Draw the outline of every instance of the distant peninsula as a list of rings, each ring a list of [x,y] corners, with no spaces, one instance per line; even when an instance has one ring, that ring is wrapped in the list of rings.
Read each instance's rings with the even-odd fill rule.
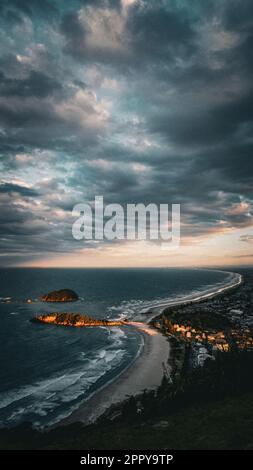
[[[74,291],[70,289],[63,289],[59,290],[55,290],[48,293],[40,297],[40,300],[44,302],[71,302],[76,301],[79,299],[78,294]]]
[[[123,325],[127,323],[126,321],[121,321],[117,320],[117,321],[101,319],[97,319],[84,315],[76,313],[48,313],[50,314],[40,315],[30,321],[35,322],[53,324],[63,326],[85,327],[98,326],[118,326]]]

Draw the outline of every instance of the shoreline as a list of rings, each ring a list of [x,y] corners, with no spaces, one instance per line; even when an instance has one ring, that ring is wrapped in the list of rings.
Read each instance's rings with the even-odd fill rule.
[[[130,321],[126,327],[134,327],[138,329],[142,335],[144,342],[142,349],[129,365],[108,383],[86,400],[80,404],[78,408],[72,412],[69,416],[50,426],[46,429],[54,428],[58,426],[71,424],[80,422],[86,425],[93,423],[113,405],[122,402],[131,395],[135,396],[140,394],[146,389],[157,389],[161,383],[164,373],[164,363],[168,369],[168,362],[170,350],[170,344],[168,339],[157,329],[148,324],[161,315],[166,308],[175,306],[186,305],[190,303],[197,303],[216,296],[240,286],[243,281],[243,276],[238,273],[229,272],[234,278],[227,284],[218,287],[218,289],[204,292],[203,295],[195,294],[188,298],[175,301],[168,301],[152,307],[147,312],[137,316],[137,321]],[[152,378],[149,371],[152,370]]]
[[[240,286],[243,282],[243,276],[238,273],[228,272],[231,274],[233,274],[234,278],[229,284],[225,284],[217,289],[216,290],[204,291],[202,295],[198,293],[199,294],[193,294],[186,298],[179,300],[166,301],[152,307],[145,312],[140,315],[140,317],[147,318],[147,324],[153,320],[161,315],[165,309],[169,307],[180,306],[185,306],[189,304],[201,302],[201,301],[213,298],[225,292],[233,289]]]
[[[90,398],[80,404],[78,408],[67,417],[47,428],[50,429],[63,425],[67,425],[80,422],[86,425],[92,424],[108,410],[111,406],[122,402],[132,395],[136,396],[140,394],[145,390],[154,390],[158,388],[161,383],[164,373],[164,366],[169,371],[168,361],[170,350],[170,344],[167,338],[156,329],[144,323],[134,322],[129,322],[129,327],[138,329],[144,340],[142,349],[137,357],[115,378],[93,394]],[[152,371],[152,377],[150,373],[150,368]]]

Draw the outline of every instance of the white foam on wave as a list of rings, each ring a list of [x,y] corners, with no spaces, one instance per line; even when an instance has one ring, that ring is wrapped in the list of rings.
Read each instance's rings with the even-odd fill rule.
[[[31,385],[26,385],[10,391],[0,394],[0,409],[11,407],[10,414],[5,410],[4,415],[8,417],[0,423],[6,424],[6,421],[12,424],[16,424],[28,416],[29,418],[32,416],[33,422],[40,426],[47,415],[47,421],[56,422],[68,415],[80,404],[77,401],[79,397],[90,396],[89,389],[100,379],[107,373],[120,365],[124,356],[128,354],[124,347],[124,341],[127,335],[123,328],[104,328],[108,336],[109,345],[105,348],[96,349],[91,357],[85,352],[80,353],[80,361],[78,365],[75,369],[67,370],[63,373],[55,376],[48,379],[39,381]],[[149,303],[140,299],[132,299],[130,300],[121,302],[120,306],[113,306],[110,310],[117,311],[121,317],[138,314],[141,308],[149,308],[161,304],[161,300],[166,302],[166,299],[158,299]],[[236,279],[235,274],[229,272],[229,280],[232,285]],[[218,285],[209,285],[208,289],[217,291]],[[70,403],[68,408],[62,406],[56,415],[55,410],[66,403]],[[228,279],[219,285],[221,290],[225,284],[228,285]],[[143,343],[140,344],[137,356],[141,353]],[[193,295],[202,295],[203,291],[199,291]],[[178,299],[182,301],[182,297],[178,296]]]
[[[16,424],[28,417],[30,421],[32,416],[36,415],[36,423],[40,422],[40,418],[42,418],[53,413],[57,408],[64,404],[73,402],[88,393],[91,386],[92,386],[107,373],[119,366],[126,352],[121,346],[125,333],[121,330],[111,329],[109,337],[109,346],[105,348],[96,350],[90,357],[82,353],[80,355],[80,362],[76,369],[67,371],[63,374],[25,386],[0,394],[0,408],[4,409],[10,406],[10,414],[0,422],[3,426],[7,423]],[[69,409],[68,414],[72,411]],[[4,411],[5,416],[7,410]],[[56,419],[61,419],[61,416]]]
[[[185,295],[181,294],[175,295],[172,297],[158,297],[150,301],[141,299],[136,299],[124,300],[117,306],[113,306],[108,309],[109,312],[117,312],[118,314],[116,318],[120,320],[127,318],[130,319],[134,319],[136,315],[145,313],[149,310],[157,307],[182,303],[189,301],[194,301],[210,297],[216,293],[222,292],[240,283],[241,277],[238,273],[214,270],[227,275],[227,278],[218,283],[208,284],[202,289],[193,289],[190,293]]]
[[[108,382],[106,384],[102,385],[102,387],[95,391],[83,400],[86,401],[90,398],[96,393],[107,385],[109,384],[130,367],[135,360],[139,357],[143,349],[144,345],[144,338],[141,334],[140,336],[140,340],[139,347],[136,354],[132,359],[125,367],[125,368],[121,370],[119,374],[113,378]],[[51,420],[47,423],[47,426],[53,426],[70,415],[77,409],[78,409],[80,405],[81,404],[77,403],[70,408],[71,409],[65,410],[59,415]],[[122,350],[122,351],[118,350],[120,351],[117,351],[117,356],[118,358],[120,353],[126,354],[126,351]],[[37,422],[33,424],[37,426],[38,427],[40,427],[40,423]]]

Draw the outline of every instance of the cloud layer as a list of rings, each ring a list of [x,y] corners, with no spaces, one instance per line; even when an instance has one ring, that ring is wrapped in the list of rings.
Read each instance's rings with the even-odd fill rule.
[[[244,247],[250,246],[252,235],[252,211],[253,89],[252,85],[253,5],[250,0],[192,0],[96,0],[45,1],[9,0],[0,4],[0,35],[1,45],[0,68],[0,160],[2,180],[0,186],[1,223],[0,252],[4,264],[17,264],[80,251],[80,246],[71,237],[72,208],[75,203],[94,200],[95,195],[103,195],[107,203],[181,203],[183,245],[195,245],[215,236],[238,231],[235,256],[246,256]],[[92,252],[112,249],[104,245],[92,246]],[[84,248],[91,249],[91,244],[87,243]]]

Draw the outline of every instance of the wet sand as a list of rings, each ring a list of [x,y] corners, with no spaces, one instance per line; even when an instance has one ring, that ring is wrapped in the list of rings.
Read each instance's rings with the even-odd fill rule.
[[[170,350],[169,340],[157,330],[147,324],[150,321],[161,314],[166,307],[177,305],[185,305],[192,302],[196,303],[202,300],[215,297],[218,294],[228,291],[241,284],[243,280],[241,275],[234,273],[233,279],[227,284],[214,290],[208,291],[200,295],[192,295],[187,300],[171,301],[162,303],[152,307],[149,311],[136,317],[142,321],[136,321],[130,322],[125,328],[133,327],[138,329],[143,336],[144,343],[143,348],[138,357],[114,380],[96,393],[92,397],[81,404],[79,408],[68,417],[64,419],[58,424],[65,425],[76,422],[82,422],[86,424],[92,423],[114,404],[120,403],[129,396],[134,395],[138,395],[146,389],[156,389],[161,383],[164,373],[164,365],[169,373],[168,362]]]
[[[143,336],[144,342],[142,351],[134,362],[114,380],[99,391],[92,397],[81,404],[79,408],[68,417],[61,421],[60,425],[65,425],[76,422],[81,422],[88,424],[93,422],[114,404],[119,403],[131,395],[138,395],[146,389],[156,389],[161,383],[164,372],[164,366],[168,367],[168,361],[170,348],[169,341],[157,330],[145,324],[137,322],[130,322],[130,326],[126,326],[126,328],[136,327]]]
[[[193,294],[183,299],[162,302],[156,305],[154,305],[145,312],[145,310],[142,314],[136,315],[136,318],[141,321],[149,322],[163,313],[166,308],[176,306],[184,306],[188,304],[200,302],[206,300],[211,299],[225,292],[228,292],[236,287],[238,287],[242,284],[243,280],[243,275],[236,273],[230,273],[233,274],[233,279],[229,283],[224,285],[204,292],[200,294]]]

